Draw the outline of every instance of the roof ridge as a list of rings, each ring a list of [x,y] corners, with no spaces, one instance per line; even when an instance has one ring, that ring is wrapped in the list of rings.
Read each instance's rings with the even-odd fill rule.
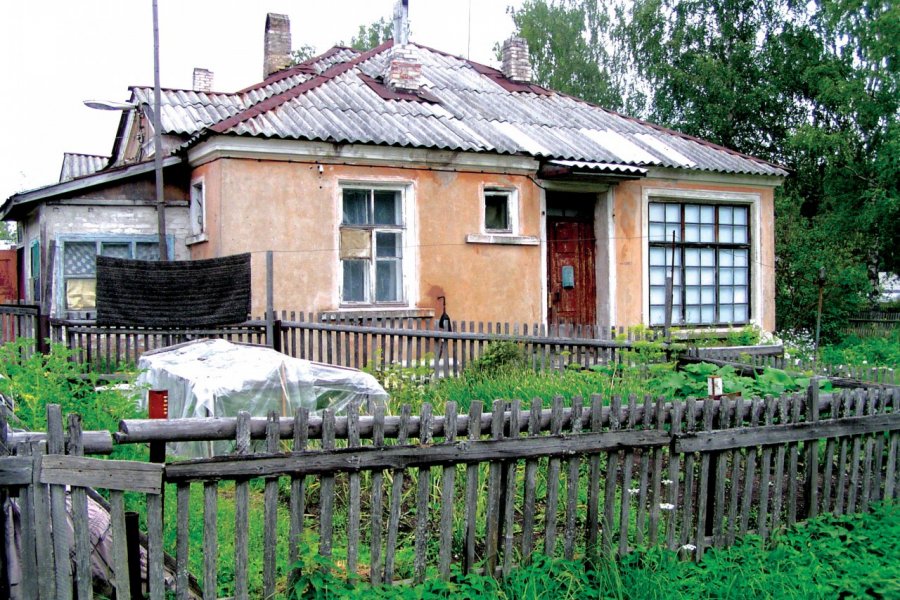
[[[301,62],[271,74],[262,81],[238,91],[237,94],[247,94],[278,82],[297,74],[302,74],[317,75],[309,70],[317,62],[331,57],[343,50],[349,50],[358,51],[350,47],[338,45],[334,45],[323,53],[309,58]]]
[[[161,92],[192,92],[196,94],[200,94],[226,96],[239,96],[240,92],[207,91],[201,90],[196,90],[189,88],[165,87],[160,87]],[[153,85],[130,85],[127,89],[133,93],[135,89],[144,89],[153,92]]]
[[[331,80],[363,62],[393,46],[393,40],[391,39],[368,51],[360,54],[349,61],[337,63],[322,73],[311,78],[290,89],[259,102],[227,119],[221,121],[210,127],[209,130],[218,133],[222,133],[242,122],[273,109],[294,98]]]

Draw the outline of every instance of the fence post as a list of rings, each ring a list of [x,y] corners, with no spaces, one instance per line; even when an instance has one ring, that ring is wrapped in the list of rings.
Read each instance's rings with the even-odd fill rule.
[[[7,546],[6,542],[7,536],[6,526],[7,522],[8,494],[6,488],[0,488],[0,597],[10,597],[10,593],[8,573],[8,568],[9,562],[7,554]],[[4,403],[0,403],[0,458],[11,454],[8,447],[7,430],[6,407]]]
[[[266,315],[265,313],[267,344],[270,348],[276,349],[275,333],[274,290],[274,285],[273,268],[274,258],[273,251],[270,250],[266,252]]]
[[[815,439],[808,442],[805,460],[806,472],[804,495],[805,518],[815,517],[818,513],[818,443]],[[812,376],[807,390],[806,403],[806,418],[808,422],[814,422],[819,420],[819,383],[820,377]]]

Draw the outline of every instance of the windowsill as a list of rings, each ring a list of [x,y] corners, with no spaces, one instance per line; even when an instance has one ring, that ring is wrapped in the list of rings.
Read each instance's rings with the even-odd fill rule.
[[[373,307],[369,308],[352,307],[354,308],[346,308],[330,311],[324,311],[319,314],[320,320],[325,321],[338,321],[352,319],[395,318],[433,318],[435,314],[434,309],[400,308]]]
[[[205,232],[199,234],[187,237],[184,243],[188,246],[208,241],[208,234]]]
[[[524,236],[508,234],[467,234],[465,243],[482,244],[512,245],[527,246],[536,246],[540,244],[540,240],[536,237],[532,236]]]

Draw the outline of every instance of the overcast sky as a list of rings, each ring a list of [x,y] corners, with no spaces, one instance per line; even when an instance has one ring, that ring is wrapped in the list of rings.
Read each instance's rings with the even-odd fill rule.
[[[3,116],[0,138],[0,203],[16,192],[57,182],[64,152],[109,155],[119,117],[118,113],[88,109],[81,102],[86,99],[127,101],[129,85],[153,85],[152,0],[12,0],[3,2],[0,11],[0,112]],[[349,42],[359,26],[392,15],[393,0],[159,0],[161,86],[173,88],[191,88],[193,67],[204,67],[214,72],[213,91],[233,92],[262,80],[263,38],[266,12],[284,13],[290,16],[293,48],[310,43],[321,53],[339,41]],[[522,4],[522,0],[410,0],[411,41],[494,65],[492,46],[511,35],[514,26],[505,8]]]

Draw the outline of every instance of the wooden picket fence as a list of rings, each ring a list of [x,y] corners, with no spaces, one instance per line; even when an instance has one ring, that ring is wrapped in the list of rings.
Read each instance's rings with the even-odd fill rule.
[[[581,325],[560,325],[493,323],[454,320],[449,331],[440,328],[437,319],[363,317],[335,320],[328,314],[282,312],[279,319],[254,319],[238,325],[224,327],[183,329],[154,329],[96,326],[93,322],[52,320],[53,340],[63,343],[74,352],[78,361],[111,371],[120,366],[135,364],[143,352],[199,338],[219,338],[231,341],[267,345],[296,358],[354,368],[395,366],[424,368],[440,376],[456,376],[481,355],[488,343],[499,341],[513,341],[520,344],[533,367],[541,371],[563,369],[571,362],[586,366],[619,360],[622,352],[643,336],[620,329],[602,329]]]
[[[22,338],[27,338],[35,341],[35,347],[32,351],[45,351],[46,349],[43,339],[47,334],[47,320],[42,313],[39,305],[20,303],[2,303],[0,307],[0,345]]]
[[[551,408],[497,400],[487,414],[476,400],[463,415],[450,402],[441,416],[425,405],[416,416],[407,405],[399,415],[385,415],[383,405],[362,416],[354,405],[345,416],[300,410],[292,417],[252,418],[244,412],[238,418],[124,421],[115,437],[118,444],[232,439],[236,450],[230,455],[157,465],[81,458],[75,418],[66,445],[58,410],[50,416],[50,438],[45,455],[41,445],[19,444],[10,457],[0,458],[0,490],[17,490],[22,520],[23,550],[21,583],[33,598],[85,596],[87,584],[81,487],[111,488],[113,544],[122,544],[121,491],[137,490],[148,512],[149,588],[151,598],[162,598],[167,585],[180,598],[191,597],[191,575],[196,575],[205,598],[216,598],[222,575],[221,503],[234,501],[233,556],[233,581],[224,583],[237,599],[283,595],[308,544],[321,555],[340,561],[348,576],[385,584],[452,576],[455,567],[503,576],[538,553],[569,558],[628,553],[638,546],[660,546],[698,558],[709,547],[727,546],[749,531],[767,538],[782,527],[819,514],[865,511],[875,502],[896,499],[900,445],[900,392],[896,388],[843,390],[820,396],[816,385],[806,393],[778,398],[668,401],[652,398],[553,400]],[[168,585],[163,563],[161,482],[175,484],[175,559]],[[260,587],[252,586],[249,547],[251,522],[261,525],[263,543]],[[54,535],[65,517],[65,486],[71,484],[75,537]],[[202,489],[202,517],[189,511],[192,485]],[[114,577],[117,592],[128,598],[127,576]],[[190,546],[189,531],[202,531],[202,547]],[[112,570],[126,569],[127,549]],[[252,452],[253,439],[264,440],[263,450]],[[74,552],[74,563],[52,559]]]

